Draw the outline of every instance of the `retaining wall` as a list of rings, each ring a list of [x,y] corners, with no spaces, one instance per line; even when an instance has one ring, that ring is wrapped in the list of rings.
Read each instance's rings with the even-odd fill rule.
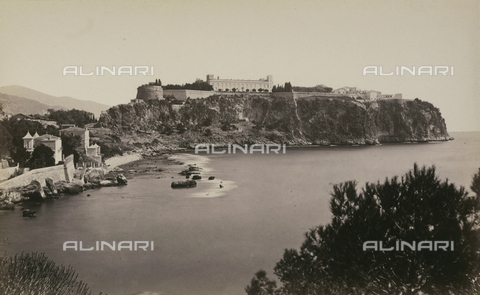
[[[30,184],[32,180],[36,180],[42,185],[46,185],[45,180],[47,178],[51,178],[54,182],[63,181],[70,182],[73,178],[74,173],[75,169],[73,159],[73,154],[64,159],[64,164],[55,166],[37,169],[32,170],[25,173],[7,181],[0,183],[0,189],[7,189],[24,186]]]

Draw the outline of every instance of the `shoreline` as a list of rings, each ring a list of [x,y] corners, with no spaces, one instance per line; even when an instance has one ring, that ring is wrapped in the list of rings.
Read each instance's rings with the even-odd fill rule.
[[[106,159],[105,162],[108,171],[110,171],[114,168],[132,162],[142,159],[142,155],[138,153],[133,153],[129,154],[120,156],[116,156]]]
[[[203,172],[202,179],[197,181],[198,185],[203,191],[192,190],[190,195],[187,197],[198,198],[213,198],[222,197],[226,195],[230,190],[237,188],[237,186],[234,181],[227,180],[220,178],[215,175],[215,170],[207,165],[212,160],[205,155],[182,153],[176,153],[168,158],[184,162],[184,167],[195,167],[195,166],[200,168],[200,174],[202,174]],[[207,178],[213,176],[215,177],[212,181]]]
[[[179,152],[172,152],[160,154],[146,154],[139,160],[123,164],[118,166],[123,172],[127,179],[133,180],[135,177],[148,176],[159,179],[166,179],[173,181],[182,181],[192,179],[187,177],[182,173],[191,167],[195,167],[196,171],[190,175],[199,175],[203,178],[196,180],[197,186],[193,188],[180,188],[186,192],[185,196],[190,198],[204,198],[223,197],[229,191],[237,187],[235,182],[223,179],[216,174],[214,169],[207,164],[212,160],[204,155],[193,154],[185,151]],[[215,179],[208,180],[212,175]],[[168,186],[170,189],[170,181]]]

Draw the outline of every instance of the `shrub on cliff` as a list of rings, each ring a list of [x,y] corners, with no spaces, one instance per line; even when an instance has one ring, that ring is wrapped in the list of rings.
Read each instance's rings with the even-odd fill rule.
[[[93,293],[84,282],[77,280],[78,274],[76,274],[72,267],[57,266],[53,261],[49,259],[42,253],[21,253],[23,254],[12,256],[5,256],[0,258],[0,294],[51,294],[74,295],[90,295]]]
[[[415,164],[413,169],[400,178],[396,176],[381,183],[367,183],[360,193],[356,190],[356,181],[350,181],[334,186],[330,206],[333,217],[329,225],[315,227],[305,234],[306,238],[299,251],[295,249],[287,249],[275,268],[275,273],[284,285],[276,291],[287,294],[480,294],[480,276],[479,197],[470,197],[463,187],[458,188],[453,184],[438,179],[435,173],[435,167],[420,168]],[[449,241],[449,250],[417,249],[420,241]],[[366,241],[381,241],[385,248],[395,247],[391,250],[363,248]],[[417,243],[416,250],[406,249],[395,249],[397,242]],[[480,169],[479,174],[475,175],[472,187],[478,188]]]

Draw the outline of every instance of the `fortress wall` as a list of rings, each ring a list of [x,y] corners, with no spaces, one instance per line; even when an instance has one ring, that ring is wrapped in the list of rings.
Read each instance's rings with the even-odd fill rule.
[[[289,98],[289,99],[293,98],[295,99],[307,97],[346,97],[350,95],[334,93],[316,92],[275,92],[274,94],[273,92],[273,97],[278,98]]]
[[[211,96],[215,94],[215,91],[194,90],[178,89],[173,89],[171,90],[164,90],[163,93],[165,96],[170,95],[174,96],[176,99],[184,101],[188,98],[194,99],[201,98],[205,98]]]
[[[188,99],[188,97],[192,99],[201,98],[205,98],[213,95],[216,93],[213,91],[209,91],[191,90],[187,90],[186,94]]]
[[[291,92],[274,92],[273,95],[274,98],[281,98],[292,99],[293,97],[293,93]]]
[[[187,98],[186,94],[186,90],[180,89],[176,89],[172,90],[164,90],[163,92],[164,96],[173,96],[178,100],[180,100],[185,101]]]
[[[293,96],[295,99],[305,97],[317,96],[326,97],[344,97],[349,95],[333,93],[317,92],[293,92]]]

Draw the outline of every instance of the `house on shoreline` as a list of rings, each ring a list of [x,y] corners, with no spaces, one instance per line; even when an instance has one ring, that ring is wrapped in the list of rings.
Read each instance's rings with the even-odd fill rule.
[[[86,153],[87,149],[90,145],[90,134],[88,129],[87,129],[74,126],[59,130],[60,135],[79,136],[81,139],[81,145],[79,148],[80,150],[81,148],[83,153]]]
[[[90,145],[90,131],[86,128],[82,128],[74,126],[69,127],[59,131],[61,135],[75,136],[79,136],[81,140],[81,143],[77,150],[80,154],[84,155],[84,162],[87,166],[96,167],[100,167],[102,163],[102,159],[101,148],[96,144]]]
[[[53,135],[47,134],[40,136],[37,132],[32,136],[29,131],[23,138],[22,137],[25,149],[29,152],[33,152],[36,147],[42,144],[50,148],[54,153],[55,164],[63,160],[62,150],[63,150],[62,146],[62,142],[61,138]]]

